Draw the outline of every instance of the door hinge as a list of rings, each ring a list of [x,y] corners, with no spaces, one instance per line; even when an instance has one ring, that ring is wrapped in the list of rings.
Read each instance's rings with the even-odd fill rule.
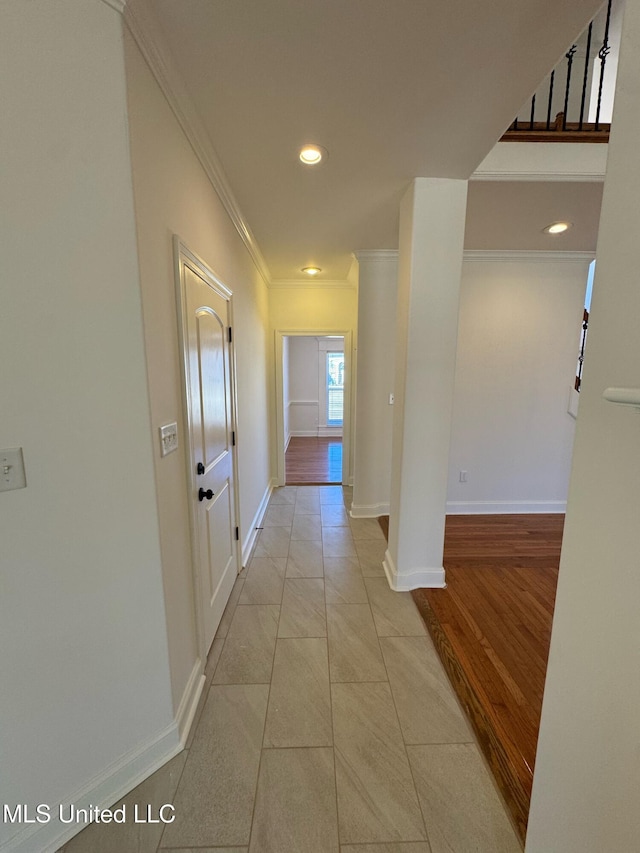
[[[228,339],[229,343],[231,343],[233,338],[232,333],[232,327],[228,327]]]
[[[235,538],[237,542],[239,539],[239,528],[237,525],[235,528]]]
[[[235,431],[232,431],[232,446],[235,446],[236,444],[236,438]]]

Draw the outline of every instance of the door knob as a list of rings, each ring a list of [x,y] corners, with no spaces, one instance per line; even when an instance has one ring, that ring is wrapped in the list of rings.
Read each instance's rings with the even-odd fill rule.
[[[213,499],[214,493],[211,489],[205,490],[201,487],[199,490],[198,495],[199,501],[203,501],[205,498],[209,500]]]

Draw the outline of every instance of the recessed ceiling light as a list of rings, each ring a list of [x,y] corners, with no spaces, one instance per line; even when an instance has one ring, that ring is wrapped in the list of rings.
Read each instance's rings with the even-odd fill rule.
[[[327,150],[316,144],[305,144],[301,149],[299,153],[299,158],[302,163],[306,165],[316,165],[320,163],[324,156],[326,156]]]
[[[571,227],[572,223],[564,221],[555,222],[545,227],[543,230],[544,233],[553,234],[559,234],[564,232]]]
[[[322,271],[319,267],[310,266],[302,269],[302,273],[303,272],[312,277],[317,275]]]

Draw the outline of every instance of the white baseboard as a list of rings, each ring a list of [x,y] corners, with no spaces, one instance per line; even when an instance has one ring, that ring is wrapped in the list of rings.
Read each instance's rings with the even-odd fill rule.
[[[79,809],[86,809],[90,807],[109,808],[181,751],[183,747],[178,736],[178,728],[175,722],[141,745],[127,753],[80,789],[62,800],[65,810],[70,803]],[[59,819],[59,804],[50,804],[51,821],[45,824],[31,825],[21,830],[0,847],[3,853],[53,853],[86,827],[84,823],[64,824]]]
[[[326,427],[319,426],[317,428],[309,430],[291,430],[289,441],[291,437],[342,437],[342,428]]]
[[[383,562],[384,570],[391,589],[395,591],[409,591],[420,588],[446,588],[445,575],[444,567],[415,569],[410,572],[399,574],[388,550],[387,549]]]
[[[292,435],[291,432],[290,432],[286,438],[284,450],[285,454],[287,450],[291,440]]]
[[[390,507],[389,503],[379,503],[368,505],[357,505],[353,503],[351,504],[350,515],[354,518],[373,518],[390,514]]]
[[[200,697],[206,680],[204,674],[204,669],[201,659],[197,658],[193,668],[176,713],[176,723],[180,740],[183,747],[186,743],[195,715]]]
[[[461,501],[448,501],[446,507],[447,514],[515,514],[562,513],[566,512],[566,501],[517,501],[513,502],[503,501],[494,502],[476,501],[465,502]]]
[[[319,426],[317,432],[318,437],[342,437],[343,432],[341,427],[335,427]]]
[[[242,547],[242,563],[243,567],[247,565],[255,546],[259,528],[266,512],[267,508],[273,490],[277,483],[273,477],[269,483],[266,489],[259,506],[254,516],[249,532],[245,538]]]

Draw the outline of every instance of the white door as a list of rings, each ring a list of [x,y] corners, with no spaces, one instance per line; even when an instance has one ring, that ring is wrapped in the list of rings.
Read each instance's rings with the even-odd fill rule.
[[[196,572],[196,596],[205,655],[209,650],[238,572],[238,559],[233,457],[234,433],[233,410],[233,378],[231,372],[230,293],[201,262],[195,262],[181,246],[180,257],[181,299],[188,423],[190,435],[191,494]]]

